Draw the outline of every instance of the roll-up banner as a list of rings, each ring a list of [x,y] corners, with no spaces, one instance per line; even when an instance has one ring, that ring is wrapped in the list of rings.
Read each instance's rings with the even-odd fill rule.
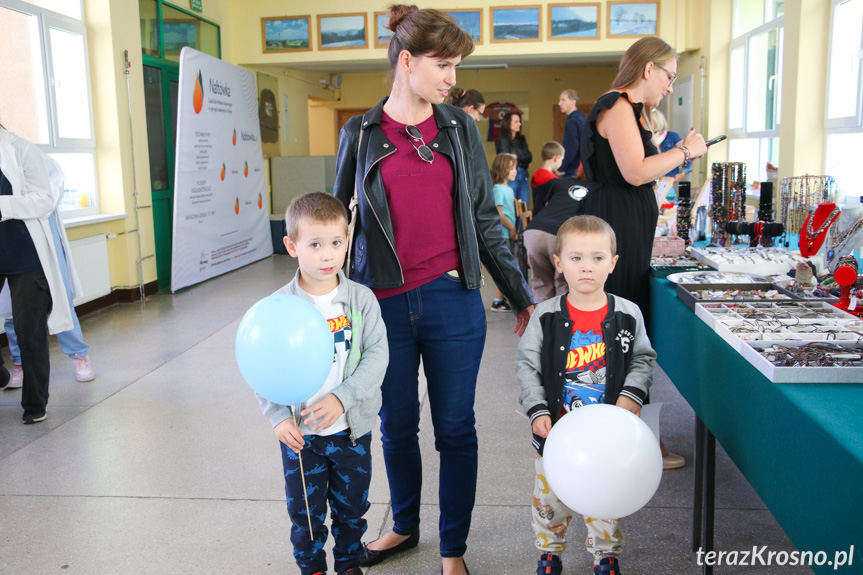
[[[180,53],[180,81],[178,97],[171,290],[176,291],[267,257],[273,253],[269,218],[270,208],[266,191],[255,81],[252,73],[185,46]]]

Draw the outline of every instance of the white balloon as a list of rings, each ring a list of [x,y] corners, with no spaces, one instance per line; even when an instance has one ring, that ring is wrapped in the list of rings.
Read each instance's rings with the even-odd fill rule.
[[[553,427],[546,440],[543,453],[543,464],[548,484],[560,500],[572,510],[587,517],[601,519],[615,519],[631,515],[648,503],[658,488],[662,473],[662,458],[658,440],[648,426],[635,414],[614,405],[596,404],[577,408],[560,419]]]

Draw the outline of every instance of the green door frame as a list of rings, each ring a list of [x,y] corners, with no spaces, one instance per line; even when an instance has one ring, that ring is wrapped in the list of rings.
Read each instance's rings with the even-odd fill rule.
[[[171,90],[172,83],[179,87],[179,64],[171,60],[146,54],[142,54],[142,64],[160,70],[165,141],[165,146],[168,187],[163,190],[152,190],[152,212],[154,228],[158,289],[170,288],[172,255],[175,161],[177,111]],[[221,58],[220,26],[215,23],[189,11],[163,0],[155,0],[157,6],[158,22],[159,54],[164,56],[163,4],[216,27],[218,34],[218,51]]]
[[[152,190],[152,211],[155,243],[158,289],[170,287],[172,252],[175,163],[175,140],[176,110],[171,92],[171,83],[179,84],[179,64],[150,56],[143,55],[143,65],[158,69],[160,73],[161,85],[162,115],[164,123],[167,187],[161,190]]]

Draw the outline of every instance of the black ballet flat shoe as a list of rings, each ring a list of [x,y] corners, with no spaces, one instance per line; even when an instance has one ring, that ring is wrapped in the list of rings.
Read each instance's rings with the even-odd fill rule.
[[[403,551],[415,548],[418,544],[419,540],[419,529],[413,533],[405,540],[391,548],[380,550],[375,550],[369,549],[367,545],[363,543],[363,549],[358,561],[360,567],[368,567],[380,563],[389,557]]]
[[[466,564],[466,561],[462,557],[466,574],[469,575],[470,575],[470,572]],[[441,575],[443,575],[443,569],[441,565]]]

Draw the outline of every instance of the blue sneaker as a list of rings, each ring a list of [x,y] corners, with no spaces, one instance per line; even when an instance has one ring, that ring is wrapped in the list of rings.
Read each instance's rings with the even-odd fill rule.
[[[615,557],[605,557],[600,560],[599,564],[594,566],[594,575],[621,575],[618,559]]]
[[[562,575],[562,563],[560,560],[559,556],[553,554],[548,552],[542,554],[538,563],[536,574],[539,575]]]

